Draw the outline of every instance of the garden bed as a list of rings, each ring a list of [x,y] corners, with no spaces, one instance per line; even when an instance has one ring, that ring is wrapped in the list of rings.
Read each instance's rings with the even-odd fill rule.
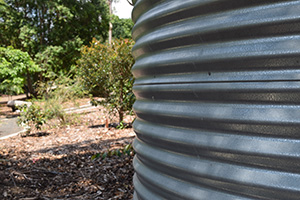
[[[81,110],[77,115],[77,122],[63,127],[45,126],[42,131],[36,131],[25,137],[17,136],[2,140],[0,144],[0,199],[21,199],[25,200],[42,199],[131,199],[133,194],[132,178],[134,173],[132,165],[132,161],[134,152],[132,151],[127,154],[114,155],[110,155],[103,159],[102,158],[92,159],[98,153],[109,153],[113,150],[124,149],[124,147],[132,142],[134,135],[132,128],[122,129],[111,128],[107,125],[116,122],[116,117],[109,118],[105,112],[98,107],[86,110]],[[133,120],[133,116],[126,116],[125,121],[129,123]]]

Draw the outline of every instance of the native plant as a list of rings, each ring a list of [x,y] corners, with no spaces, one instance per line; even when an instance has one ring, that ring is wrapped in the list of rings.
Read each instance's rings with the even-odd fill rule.
[[[66,113],[63,104],[67,102],[73,101],[73,105],[76,106],[75,100],[84,96],[86,92],[82,89],[80,80],[75,80],[68,77],[61,76],[54,81],[50,83],[44,83],[42,82],[38,84],[37,89],[39,99],[33,99],[32,104],[30,107],[25,106],[21,108],[21,112],[18,121],[19,124],[28,126],[33,129],[30,131],[37,130],[41,130],[43,125],[46,124],[50,125],[50,121],[54,126],[60,125],[64,125],[73,124],[77,120],[75,115],[71,113]]]
[[[124,38],[132,38],[131,33],[132,30],[134,25],[133,21],[130,19],[122,19],[115,15],[112,15],[112,27],[113,25],[112,36],[114,38],[119,38],[117,39]]]
[[[14,49],[11,47],[6,48],[0,47],[0,91],[10,95],[15,94],[19,94],[24,92],[24,88],[28,88],[29,92],[33,92],[32,82],[32,78],[33,74],[41,71],[40,67],[38,67],[30,57],[27,52],[24,52],[18,49]]]
[[[81,58],[77,61],[78,67],[77,74],[83,81],[84,87],[92,94],[96,96],[102,96],[101,100],[97,100],[93,99],[91,103],[104,105],[105,107],[109,108],[110,113],[117,112],[119,117],[119,124],[123,121],[124,114],[131,111],[135,98],[132,89],[134,79],[131,70],[134,63],[134,60],[131,54],[131,50],[134,43],[132,40],[126,39],[125,40],[119,39],[114,40],[110,46],[108,43],[103,44],[94,39],[91,44],[91,46],[84,46],[81,51]]]
[[[42,126],[46,123],[48,117],[46,112],[40,106],[36,104],[32,104],[34,105],[28,106],[26,105],[20,108],[22,111],[18,119],[18,124],[20,125],[24,125],[28,127],[30,127],[29,132],[32,131],[31,128],[32,127],[33,127],[37,130],[41,130]]]
[[[123,155],[131,156],[135,155],[135,151],[132,145],[132,143],[131,143],[121,148],[115,149],[106,151],[99,153],[94,154],[91,158],[91,160],[101,159],[103,160],[108,157],[117,156],[121,157]]]

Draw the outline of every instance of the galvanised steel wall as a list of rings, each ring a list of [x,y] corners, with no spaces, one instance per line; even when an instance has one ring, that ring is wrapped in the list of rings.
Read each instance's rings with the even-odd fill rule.
[[[134,147],[137,153],[133,163],[136,173],[134,179],[135,192],[134,199],[171,199],[207,199],[211,200],[242,199],[300,199],[300,1],[234,0],[137,0],[133,12],[134,27],[133,37],[136,41],[133,51],[136,62],[133,68],[133,72],[136,79],[134,90],[137,100],[134,106],[137,117],[134,126],[137,136],[134,142]]]

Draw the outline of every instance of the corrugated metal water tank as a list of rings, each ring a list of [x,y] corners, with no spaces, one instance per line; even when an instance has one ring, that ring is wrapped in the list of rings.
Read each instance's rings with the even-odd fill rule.
[[[136,41],[133,51],[136,62],[133,68],[133,72],[136,79],[134,90],[137,100],[133,107],[138,117],[133,125],[137,136],[134,142],[134,147],[137,153],[134,162],[135,174],[134,178],[135,200],[175,199],[206,199],[210,200],[245,199],[300,199],[300,1],[238,0],[136,0],[132,16],[135,23],[132,36]]]

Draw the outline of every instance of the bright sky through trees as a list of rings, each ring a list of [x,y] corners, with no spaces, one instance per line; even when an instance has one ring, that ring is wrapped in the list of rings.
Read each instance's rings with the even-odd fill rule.
[[[113,13],[118,16],[120,17],[118,18],[131,18],[131,12],[133,8],[134,7],[130,5],[127,1],[128,0],[119,0],[117,3],[113,3]]]

